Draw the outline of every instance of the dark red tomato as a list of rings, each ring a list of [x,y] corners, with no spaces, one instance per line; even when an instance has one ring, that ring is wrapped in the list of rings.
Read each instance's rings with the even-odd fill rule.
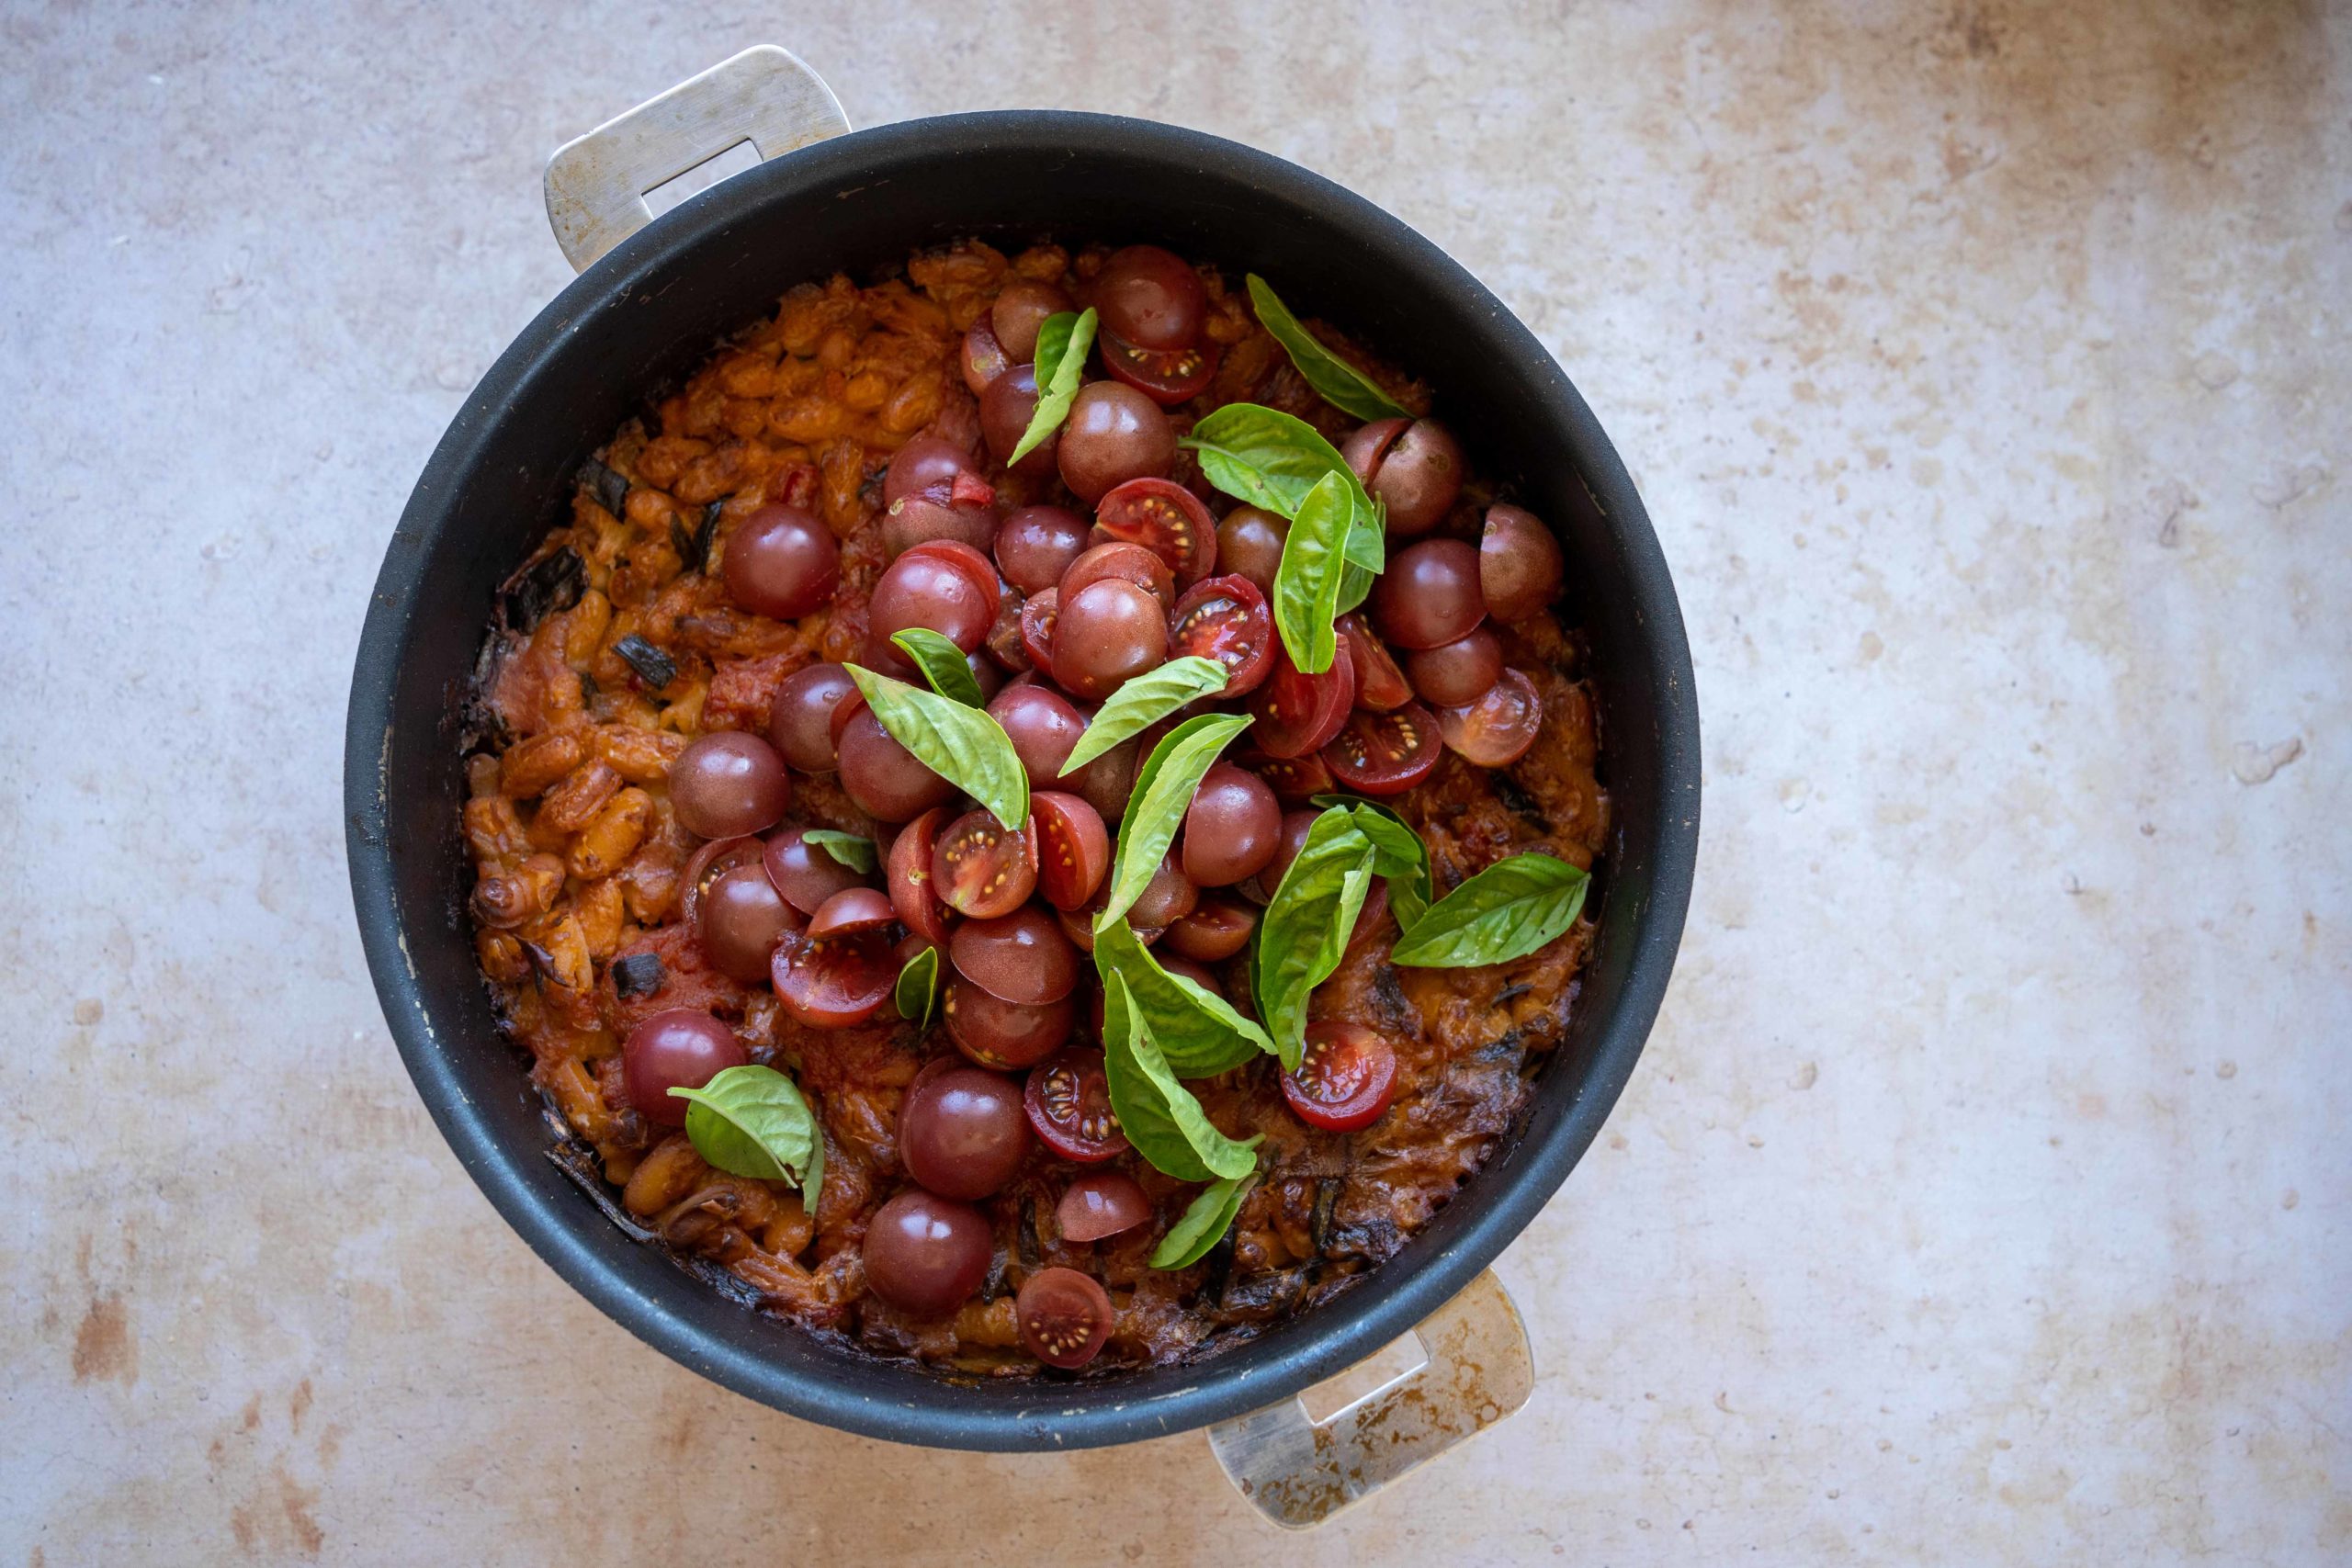
[[[729,1025],[707,1014],[688,1010],[668,1010],[647,1017],[631,1032],[624,1046],[624,1081],[631,1104],[648,1120],[671,1128],[684,1125],[689,1102],[668,1095],[671,1088],[700,1089],[720,1071],[749,1063],[749,1055]]]
[[[1352,612],[1340,618],[1337,627],[1348,642],[1351,657],[1358,677],[1357,705],[1384,713],[1393,711],[1412,699],[1413,690],[1385,646],[1375,637],[1361,614]]]
[[[1167,474],[1177,451],[1175,433],[1163,411],[1148,394],[1114,380],[1089,383],[1079,391],[1057,438],[1057,466],[1065,484],[1081,500],[1091,502],[1118,483],[1136,477]]]
[[[804,922],[779,894],[763,864],[741,863],[710,879],[702,892],[695,934],[714,966],[731,978],[747,985],[766,980],[773,946],[785,931],[797,928]]]
[[[870,706],[861,704],[843,725],[839,746],[841,784],[853,802],[869,816],[885,822],[906,822],[932,808],[956,799],[960,793],[955,785],[925,765],[887,731]]]
[[[1395,1096],[1396,1064],[1394,1049],[1375,1032],[1353,1024],[1325,1021],[1309,1026],[1300,1069],[1282,1075],[1283,1094],[1292,1111],[1313,1127],[1334,1132],[1351,1132],[1370,1125],[1385,1112]]]
[[[1004,579],[1028,594],[1056,586],[1065,571],[1086,547],[1088,524],[1075,513],[1054,505],[1030,505],[1011,513],[1001,526],[994,544],[995,560]]]
[[[991,381],[1012,367],[1014,362],[996,336],[989,317],[983,315],[968,330],[964,340],[960,368],[965,384],[975,397],[982,395]]]
[[[1150,592],[1165,612],[1173,602],[1173,570],[1162,557],[1148,546],[1127,540],[1105,537],[1081,553],[1067,569],[1057,585],[1063,604],[1067,604],[1082,589],[1103,579],[1120,579]]]
[[[933,886],[948,905],[967,917],[988,919],[1009,914],[1026,900],[1038,883],[1038,848],[1028,832],[1006,830],[990,811],[974,810],[959,818],[939,833],[933,858]]]
[[[1302,851],[1314,822],[1321,814],[1319,810],[1308,808],[1288,811],[1283,818],[1282,836],[1275,853],[1257,880],[1269,896],[1277,890],[1289,867]]]
[[[1067,1159],[1091,1164],[1106,1161],[1127,1150],[1129,1144],[1111,1107],[1102,1054],[1093,1049],[1077,1048],[1064,1052],[1031,1070],[1024,1093],[1024,1107],[1033,1128],[1052,1152]]]
[[[1066,998],[1076,987],[1080,968],[1075,952],[1055,919],[1037,905],[1025,905],[1007,916],[967,921],[956,928],[948,942],[948,954],[958,973],[1001,999],[1030,1006]]]
[[[832,725],[834,715],[847,697],[856,694],[854,682],[841,664],[822,662],[807,666],[787,678],[778,689],[773,704],[768,738],[789,766],[812,773],[831,772],[837,764]]]
[[[1001,375],[980,395],[979,416],[983,437],[992,456],[1001,462],[1008,461],[1032,424],[1040,398],[1034,366],[1019,363]],[[1013,471],[1038,478],[1053,473],[1057,456],[1057,432],[1026,453],[1012,468]]]
[[[897,1135],[900,1158],[909,1175],[927,1190],[952,1199],[975,1200],[993,1195],[1011,1180],[1026,1156],[1032,1139],[1022,1101],[1023,1087],[1011,1077],[969,1067],[952,1067],[910,1087],[902,1101]]]
[[[886,930],[897,920],[893,902],[880,891],[865,886],[852,886],[829,897],[808,919],[805,934],[813,941],[824,942]]]
[[[1035,666],[1028,654],[1022,632],[1022,615],[1025,605],[1025,594],[1009,584],[1001,598],[998,618],[991,626],[985,643],[987,654],[997,669],[1016,675],[1029,672]]]
[[[1034,357],[1037,338],[1043,323],[1053,315],[1072,310],[1068,294],[1053,284],[1019,276],[1007,282],[992,304],[989,320],[1000,342],[1015,361],[1027,362]]]
[[[886,505],[905,499],[920,497],[944,504],[950,502],[958,475],[978,476],[982,466],[969,450],[940,436],[918,436],[905,443],[891,457],[885,472],[883,497]]]
[[[1109,839],[1102,818],[1092,806],[1075,795],[1056,791],[1036,791],[1031,796],[1033,829],[1036,839],[1038,888],[1056,909],[1071,910],[1081,908],[1101,886],[1109,864]]]
[[[1250,698],[1250,710],[1257,718],[1250,735],[1260,749],[1276,759],[1296,758],[1320,750],[1338,734],[1354,703],[1356,680],[1347,641],[1340,639],[1332,665],[1317,675],[1297,671],[1284,649],[1276,648],[1272,675]]]
[[[1497,682],[1503,669],[1503,653],[1498,637],[1483,625],[1461,638],[1435,649],[1415,651],[1408,660],[1408,674],[1417,694],[1434,707],[1464,705],[1474,702]]]
[[[1076,1019],[1076,1003],[1069,997],[1049,1003],[1020,1004],[996,998],[968,979],[956,976],[946,987],[941,1015],[952,1043],[970,1060],[990,1068],[1014,1070],[1030,1067],[1061,1048],[1069,1039]]]
[[[861,1246],[867,1288],[886,1303],[914,1317],[943,1317],[976,1293],[986,1279],[993,1253],[992,1232],[987,1216],[972,1205],[914,1188],[895,1195],[874,1214]]]
[[[686,862],[677,884],[677,899],[682,919],[690,929],[699,931],[702,918],[700,904],[704,894],[720,876],[738,866],[759,863],[763,852],[762,841],[747,835],[712,840],[699,847]]]
[[[1220,345],[1205,341],[1173,351],[1158,351],[1142,348],[1107,331],[1101,335],[1098,344],[1104,368],[1114,378],[1143,392],[1163,407],[1172,407],[1195,398],[1210,384],[1222,356]]]
[[[1487,612],[1480,582],[1478,551],[1458,539],[1431,539],[1418,543],[1394,554],[1373,589],[1368,607],[1379,632],[1391,645],[1410,650],[1434,648],[1468,635]]]
[[[843,733],[850,720],[867,706],[863,693],[856,690],[854,682],[851,688],[835,705],[828,721],[831,744],[836,754],[836,765],[838,762],[838,750]]]
[[[1402,793],[1427,777],[1435,767],[1442,750],[1438,721],[1419,704],[1410,701],[1393,713],[1371,713],[1360,708],[1351,716],[1338,736],[1322,749],[1321,757],[1335,777],[1345,785],[1364,795],[1385,796]]]
[[[1479,548],[1481,589],[1489,613],[1498,621],[1509,622],[1526,618],[1543,610],[1559,591],[1565,572],[1561,548],[1547,527],[1531,513],[1511,504],[1496,504],[1486,514]]]
[[[1122,579],[1105,578],[1065,592],[1058,607],[1052,671],[1055,680],[1073,694],[1096,701],[1108,697],[1127,681],[1159,667],[1167,659],[1167,605],[1145,589]]]
[[[789,775],[783,759],[764,738],[728,729],[708,734],[691,743],[669,768],[670,802],[681,825],[700,837],[716,840],[757,832],[781,819],[790,801]]]
[[[1259,919],[1254,909],[1239,899],[1215,895],[1202,898],[1193,912],[1174,921],[1162,935],[1162,948],[1198,963],[1218,963],[1234,956],[1245,948]]]
[[[1272,858],[1280,836],[1282,809],[1273,793],[1259,776],[1231,763],[1220,761],[1211,766],[1195,790],[1185,817],[1182,842],[1182,869],[1190,881],[1201,886],[1226,887],[1257,874]],[[1178,916],[1152,923],[1170,924]]]
[[[834,895],[863,884],[863,874],[838,860],[828,851],[807,843],[804,829],[794,828],[779,831],[767,841],[763,857],[768,876],[788,904],[804,914],[812,914]]]
[[[947,942],[952,912],[939,897],[933,877],[933,852],[940,831],[951,818],[950,808],[943,807],[927,811],[902,828],[891,844],[886,866],[886,885],[899,919],[917,935],[937,946]]]
[[[967,654],[981,645],[995,619],[1000,596],[994,566],[970,546],[945,540],[933,540],[908,548],[884,572],[875,587],[868,608],[867,653],[878,656],[896,632],[920,626],[939,632]]]
[[[1127,921],[1146,943],[1157,940],[1170,923],[1190,913],[1197,905],[1200,887],[1182,872],[1172,851],[1161,863],[1127,912]]]
[[[1040,1269],[1025,1280],[1015,1299],[1016,1319],[1023,1343],[1043,1364],[1064,1370],[1074,1370],[1089,1364],[1109,1342],[1116,1318],[1104,1286],[1090,1276],[1073,1269],[1057,1266]]]
[[[781,1005],[791,1017],[808,1027],[826,1029],[848,1027],[867,1021],[890,999],[899,971],[891,943],[884,932],[876,932],[819,942],[798,932],[787,932],[780,939],[772,960],[771,979]]]
[[[1142,477],[1114,487],[1099,502],[1095,526],[1113,540],[1139,544],[1151,550],[1170,568],[1179,587],[1193,584],[1213,570],[1216,554],[1216,525],[1204,502],[1185,487],[1165,479]]]
[[[994,562],[986,552],[969,544],[949,539],[937,539],[910,547],[903,557],[928,559],[952,567],[969,581],[987,602],[993,604],[1001,602],[1002,583]],[[893,562],[893,570],[900,563]]]
[[[1233,508],[1218,525],[1218,563],[1226,572],[1245,576],[1264,592],[1270,592],[1285,547],[1288,522],[1277,514],[1248,505]]]
[[[1151,1218],[1153,1209],[1148,1198],[1135,1179],[1116,1169],[1087,1172],[1072,1181],[1057,1206],[1057,1227],[1064,1240],[1082,1245],[1127,1231]]]
[[[1507,668],[1493,686],[1470,705],[1438,709],[1437,719],[1444,744],[1479,768],[1500,768],[1518,761],[1533,745],[1542,723],[1542,704],[1532,682],[1521,671]]]
[[[834,535],[819,520],[794,507],[768,504],[743,520],[728,537],[721,562],[721,575],[734,602],[757,614],[785,620],[804,616],[828,603],[839,581],[839,550]]]
[[[1179,599],[1170,620],[1170,656],[1214,659],[1226,669],[1228,681],[1218,698],[1237,698],[1259,688],[1272,668],[1276,637],[1265,596],[1250,580],[1236,573],[1204,579]]]
[[[1054,633],[1058,620],[1058,592],[1052,587],[1032,594],[1023,603],[1020,616],[1020,637],[1023,650],[1034,667],[1039,670],[1050,670]]]
[[[1380,935],[1389,915],[1390,904],[1387,880],[1383,878],[1373,881],[1349,937],[1346,951],[1351,953],[1365,943]]]
[[[1360,481],[1369,488],[1373,484],[1389,449],[1406,431],[1412,421],[1403,418],[1391,418],[1370,422],[1351,434],[1340,446],[1340,455]]]
[[[1238,764],[1257,773],[1286,806],[1303,803],[1317,795],[1330,793],[1336,788],[1331,774],[1317,754],[1309,754],[1292,759],[1275,759],[1254,750],[1237,758]]]
[[[1104,328],[1136,344],[1160,351],[1181,348],[1197,340],[1206,315],[1206,294],[1198,276],[1182,257],[1159,246],[1130,245],[1111,254],[1093,280],[1089,300],[1097,310]]]

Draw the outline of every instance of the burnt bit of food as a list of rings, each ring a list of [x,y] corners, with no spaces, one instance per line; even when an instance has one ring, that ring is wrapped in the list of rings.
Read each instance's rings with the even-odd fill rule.
[[[1552,825],[1543,810],[1541,803],[1506,772],[1497,770],[1486,775],[1497,799],[1508,809],[1541,832],[1549,833]]]
[[[1035,1269],[1042,1262],[1043,1253],[1037,1224],[1037,1204],[1034,1196],[1024,1196],[1022,1201],[1020,1220],[1016,1234],[1020,1258],[1024,1269]]]
[[[1306,1271],[1300,1268],[1286,1268],[1229,1278],[1218,1301],[1218,1311],[1230,1318],[1262,1321],[1278,1315],[1291,1305],[1306,1283]]]
[[[543,558],[516,575],[505,591],[502,602],[505,621],[514,631],[532,632],[547,615],[570,610],[579,604],[588,584],[584,560],[569,546]]]
[[[709,547],[724,505],[723,500],[713,500],[704,508],[698,527],[689,530],[680,516],[673,514],[669,525],[673,547],[680,558],[682,572],[700,571],[707,562]]]
[[[622,999],[632,999],[653,995],[660,990],[667,976],[661,958],[653,953],[637,953],[615,960],[610,966],[616,995]]]
[[[1319,1260],[1328,1256],[1333,1211],[1343,1184],[1338,1178],[1318,1179],[1311,1216],[1309,1235]]]
[[[1531,993],[1534,987],[1526,983],[1519,982],[1506,986],[1495,998],[1492,1005],[1500,1008],[1520,998]]]
[[[618,517],[623,514],[629,485],[626,478],[597,458],[592,457],[582,463],[576,476],[577,483],[590,491],[594,499],[607,512]]]
[[[651,690],[659,692],[667,688],[676,677],[676,665],[670,656],[636,634],[629,634],[613,645],[613,652],[628,664]]]

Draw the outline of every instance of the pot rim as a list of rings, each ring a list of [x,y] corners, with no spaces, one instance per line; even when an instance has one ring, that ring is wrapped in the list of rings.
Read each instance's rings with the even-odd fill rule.
[[[344,752],[346,853],[368,970],[403,1061],[444,1139],[500,1214],[563,1280],[618,1324],[680,1363],[770,1407],[860,1435],[931,1446],[989,1450],[1053,1450],[1133,1441],[1204,1426],[1287,1398],[1399,1338],[1467,1284],[1534,1219],[1595,1137],[1636,1063],[1669,979],[1693,882],[1699,822],[1700,737],[1689,648],[1668,567],[1634,484],[1600,425],[1551,353],[1474,276],[1403,221],[1320,175],[1238,142],[1149,120],[1072,111],[1011,110],[933,117],[851,132],[766,162],[690,198],[621,243],[566,287],[508,345],[466,399],[426,464],[387,549],[358,647]],[[435,1033],[398,911],[382,780],[391,754],[396,690],[426,561],[441,544],[459,487],[494,446],[503,414],[582,321],[628,299],[642,276],[718,239],[748,209],[802,197],[863,174],[1010,147],[1046,152],[1074,146],[1156,164],[1172,177],[1213,173],[1382,248],[1441,283],[1451,311],[1498,339],[1541,386],[1570,463],[1608,519],[1620,580],[1645,627],[1643,680],[1656,693],[1658,798],[1645,886],[1630,919],[1632,953],[1617,1006],[1596,1024],[1577,1098],[1540,1145],[1527,1137],[1481,1168],[1480,1207],[1446,1247],[1424,1236],[1339,1299],[1302,1314],[1303,1331],[1273,1334],[1180,1369],[1181,1387],[1121,1399],[1118,1378],[977,1391],[910,1371],[903,1399],[880,1398],[842,1371],[785,1366],[684,1320],[600,1258],[587,1237],[613,1222],[573,1190],[567,1210],[543,1186],[544,1151],[513,1146],[495,1134]],[[678,1283],[698,1292],[712,1287],[681,1269]]]

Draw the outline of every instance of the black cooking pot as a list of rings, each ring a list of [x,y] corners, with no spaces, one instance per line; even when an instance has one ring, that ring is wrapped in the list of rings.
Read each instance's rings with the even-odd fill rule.
[[[1250,148],[1166,125],[1093,115],[1019,111],[933,118],[834,137],[730,177],[618,243],[537,316],[474,389],[426,467],[389,547],[359,649],[346,736],[347,845],[363,943],[396,1041],[426,1104],[465,1168],[534,1249],[595,1304],[666,1354],[747,1395],[813,1421],[899,1441],[991,1450],[1077,1448],[1164,1435],[1274,1404],[1397,1338],[1456,1296],[1533,1217],[1589,1145],[1631,1072],[1667,986],[1692,881],[1701,760],[1691,668],[1669,574],[1632,481],[1586,405],[1544,346],[1475,278],[1400,221],[1325,179]],[[498,588],[567,505],[577,466],[617,426],[799,281],[900,264],[911,250],[975,233],[1016,245],[1044,235],[1152,242],[1274,280],[1296,307],[1340,324],[1426,382],[1475,463],[1555,528],[1567,557],[1567,618],[1588,632],[1613,828],[1595,884],[1598,934],[1566,1041],[1542,1069],[1529,1113],[1478,1175],[1398,1257],[1340,1298],[1202,1363],[1083,1379],[957,1382],[867,1358],[748,1309],[624,1232],[549,1156],[560,1135],[499,1034],[470,939],[458,722]],[[593,256],[616,231],[587,223],[561,235],[577,256]]]

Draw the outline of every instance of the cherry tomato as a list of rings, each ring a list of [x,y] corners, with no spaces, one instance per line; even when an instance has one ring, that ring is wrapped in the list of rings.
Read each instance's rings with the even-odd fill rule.
[[[1338,734],[1353,705],[1356,680],[1347,641],[1340,639],[1333,663],[1322,673],[1310,675],[1297,670],[1283,649],[1276,648],[1272,673],[1250,699],[1250,710],[1258,719],[1250,734],[1260,749],[1277,759],[1297,758],[1320,750]]]
[[[623,1049],[624,1081],[631,1104],[649,1120],[672,1128],[684,1125],[689,1102],[667,1094],[670,1088],[700,1089],[720,1071],[746,1064],[750,1057],[729,1025],[703,1012],[688,1010],[669,1010],[648,1016],[631,1032]]]
[[[1237,758],[1238,764],[1257,773],[1286,806],[1306,802],[1317,795],[1334,792],[1335,782],[1318,754],[1308,754],[1291,759],[1276,759],[1254,750]]]
[[[803,828],[781,829],[767,841],[763,854],[766,874],[787,903],[804,914],[812,914],[836,893],[863,885],[863,874],[833,857],[830,851],[807,843]]]
[[[957,927],[948,942],[947,953],[957,973],[1002,1000],[1035,1006],[1066,998],[1076,987],[1080,968],[1074,950],[1055,919],[1037,905],[1024,905],[1006,916],[967,921]]]
[[[990,1196],[1011,1181],[1027,1155],[1032,1137],[1021,1102],[1022,1086],[1010,1077],[968,1067],[952,1067],[910,1086],[901,1103],[898,1131],[899,1156],[909,1175],[927,1190],[946,1197],[969,1201]]]
[[[1081,908],[1101,886],[1109,863],[1109,840],[1102,819],[1093,807],[1077,795],[1057,791],[1038,791],[1032,794],[1032,826],[1036,841],[1038,887],[1056,909],[1069,910]]]
[[[1368,1126],[1385,1112],[1395,1096],[1396,1064],[1394,1049],[1375,1032],[1356,1025],[1329,1021],[1309,1025],[1300,1069],[1281,1075],[1283,1093],[1292,1111],[1313,1127],[1334,1132],[1351,1132]]]
[[[891,943],[884,932],[871,931],[828,941],[812,940],[800,932],[787,932],[780,939],[772,961],[771,976],[779,1001],[790,1017],[809,1027],[826,1029],[847,1027],[867,1021],[890,999],[899,971]]]
[[[821,942],[882,931],[897,921],[896,911],[890,899],[878,890],[858,885],[836,893],[811,914],[804,931],[810,940]]]
[[[952,1043],[968,1060],[994,1069],[1010,1070],[1025,1069],[1058,1051],[1069,1040],[1076,1020],[1076,1003],[1070,997],[1038,1004],[1014,1003],[999,998],[964,976],[953,976],[944,990],[941,1016]]]
[[[1096,527],[1110,539],[1144,545],[1170,568],[1177,584],[1188,587],[1212,571],[1216,557],[1216,525],[1204,503],[1187,488],[1163,478],[1138,478],[1114,487],[1098,502]]]
[[[1393,713],[1374,713],[1359,708],[1351,716],[1337,737],[1323,748],[1320,756],[1336,778],[1350,788],[1369,795],[1389,795],[1402,793],[1427,777],[1435,767],[1442,750],[1438,721],[1419,704],[1409,701]]]
[[[961,816],[938,835],[932,863],[933,885],[947,904],[966,916],[987,919],[1008,914],[1025,901],[1037,884],[1039,861],[1036,844],[1027,831],[1006,831],[991,812],[978,809]]]
[[[1108,1295],[1101,1282],[1077,1269],[1057,1266],[1040,1269],[1025,1280],[1016,1297],[1015,1314],[1023,1343],[1042,1363],[1063,1370],[1074,1370],[1089,1364],[1108,1343],[1116,1319]]]
[[[1197,339],[1207,312],[1206,294],[1198,276],[1180,255],[1159,246],[1137,243],[1114,251],[1093,280],[1090,299],[1106,329],[1147,348],[1173,351]]]
[[[1057,1227],[1065,1240],[1083,1244],[1125,1232],[1150,1219],[1153,1210],[1148,1195],[1132,1177],[1114,1169],[1086,1172],[1072,1181],[1056,1208]]]
[[[1196,398],[1210,383],[1221,359],[1222,348],[1208,340],[1177,350],[1158,351],[1142,348],[1105,331],[1097,340],[1103,367],[1114,378],[1141,391],[1163,407],[1172,407]]]
[[[1024,1093],[1024,1107],[1033,1128],[1052,1152],[1067,1159],[1091,1164],[1106,1161],[1127,1150],[1129,1144],[1110,1105],[1103,1055],[1093,1049],[1074,1047],[1031,1069]]]
[[[937,946],[946,943],[952,912],[938,895],[933,874],[934,851],[941,829],[950,820],[950,807],[940,807],[924,813],[901,829],[890,847],[886,867],[886,886],[899,919],[919,936]]]
[[[1193,656],[1215,660],[1226,669],[1228,682],[1217,695],[1219,699],[1238,697],[1258,689],[1272,668],[1276,637],[1265,597],[1253,581],[1236,573],[1204,579],[1185,592],[1173,610],[1169,650],[1171,658]]]
[[[861,1245],[867,1288],[883,1302],[915,1317],[943,1317],[978,1292],[987,1277],[993,1251],[991,1228],[984,1213],[970,1204],[911,1188],[894,1196],[875,1213]]]
[[[1028,596],[1021,608],[1019,627],[1022,648],[1035,669],[1050,670],[1054,633],[1058,618],[1058,591],[1053,587]]]
[[[1501,768],[1517,761],[1532,747],[1542,724],[1542,702],[1531,680],[1519,670],[1506,669],[1492,687],[1470,705],[1438,709],[1437,719],[1444,744],[1480,768]]]
[[[1525,618],[1544,609],[1559,590],[1565,572],[1560,545],[1542,522],[1523,508],[1497,503],[1486,514],[1479,548],[1481,589],[1490,615],[1505,623]]]
[[[1145,545],[1105,536],[1080,554],[1065,571],[1057,586],[1063,604],[1067,604],[1083,588],[1108,578],[1121,579],[1151,592],[1165,612],[1173,602],[1173,571],[1166,560]]]
[[[690,930],[700,931],[702,897],[707,889],[725,874],[738,866],[757,862],[765,851],[760,840],[747,836],[716,839],[700,846],[687,861],[677,883],[677,897],[682,919]]]
[[[1175,920],[1163,934],[1163,946],[1189,960],[1203,963],[1216,963],[1234,956],[1245,948],[1259,919],[1255,910],[1240,899],[1213,896],[1203,898],[1192,912]]]
[[[1388,916],[1390,906],[1387,880],[1383,878],[1373,881],[1349,937],[1345,951],[1351,953],[1379,934]]]
[[[973,322],[964,340],[960,367],[965,384],[976,398],[982,395],[992,381],[1012,367],[1013,361],[995,334],[989,317],[983,315]]]
[[[1361,614],[1352,612],[1340,618],[1337,627],[1348,642],[1351,657],[1358,676],[1357,705],[1384,713],[1395,710],[1412,699],[1414,692],[1388,649],[1375,637]]]

